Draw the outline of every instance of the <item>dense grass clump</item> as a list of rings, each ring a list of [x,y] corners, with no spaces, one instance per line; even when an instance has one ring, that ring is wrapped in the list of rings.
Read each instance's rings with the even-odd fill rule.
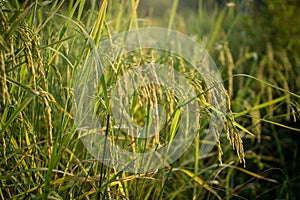
[[[299,49],[295,40],[291,43],[277,39],[276,45],[272,43],[272,35],[264,35],[268,40],[263,42],[255,35],[257,13],[251,12],[251,5],[247,14],[243,9],[249,4],[219,3],[213,1],[208,4],[201,0],[196,4],[199,8],[191,10],[181,7],[185,3],[175,0],[164,8],[165,13],[153,14],[151,6],[135,1],[67,1],[63,0],[47,1],[10,1],[0,0],[0,136],[0,199],[7,199],[253,199],[257,198],[270,199],[296,199],[300,197],[297,183],[300,176],[298,169],[299,146],[300,88],[300,57],[293,49]],[[74,97],[74,84],[85,81],[76,79],[77,75],[87,65],[86,61],[98,45],[105,39],[109,39],[115,33],[148,26],[161,26],[177,30],[186,34],[202,44],[216,63],[224,81],[225,88],[221,88],[220,92],[227,94],[223,101],[229,109],[225,111],[216,110],[210,103],[214,97],[210,95],[203,79],[186,60],[170,52],[159,50],[140,49],[118,57],[106,70],[97,88],[95,111],[105,134],[118,145],[131,152],[144,152],[172,142],[172,137],[176,132],[181,117],[178,113],[180,100],[169,89],[153,84],[147,85],[134,92],[129,100],[130,110],[129,114],[135,123],[142,126],[153,121],[152,114],[157,119],[166,118],[163,129],[150,140],[137,140],[135,136],[126,133],[113,118],[111,107],[113,96],[112,88],[127,71],[139,66],[151,63],[164,64],[182,74],[196,89],[197,94],[195,98],[201,109],[201,123],[193,142],[179,159],[162,169],[136,174],[105,166],[86,149],[74,121],[75,104]],[[218,134],[216,145],[206,157],[200,157],[200,146],[208,142],[204,140],[206,130],[213,112],[222,112],[225,122],[222,133]],[[168,112],[164,113],[154,109],[157,102]],[[271,3],[263,9],[272,8],[271,13],[275,12]],[[293,8],[289,6],[290,15],[294,14]],[[277,31],[269,27],[269,34]],[[293,33],[300,31],[293,27]]]

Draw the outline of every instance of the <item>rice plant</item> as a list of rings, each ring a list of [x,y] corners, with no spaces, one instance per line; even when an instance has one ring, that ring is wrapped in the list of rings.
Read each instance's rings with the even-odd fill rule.
[[[47,1],[10,1],[0,0],[0,81],[1,85],[0,108],[0,130],[1,136],[0,149],[0,199],[219,199],[252,199],[256,198],[273,199],[297,199],[299,195],[297,189],[297,182],[299,178],[297,158],[299,154],[298,143],[300,128],[297,121],[300,113],[299,100],[299,57],[297,53],[273,46],[269,40],[259,51],[243,36],[237,45],[236,35],[242,25],[251,26],[242,20],[241,13],[237,8],[239,2],[219,5],[215,3],[207,4],[202,0],[198,1],[198,8],[190,12],[180,12],[182,5],[180,1],[173,1],[164,14],[166,18],[157,18],[138,1],[67,1],[63,0]],[[215,96],[211,96],[203,75],[198,73],[188,61],[178,55],[164,50],[138,49],[115,58],[103,72],[103,76],[96,80],[92,98],[96,101],[92,111],[96,114],[101,130],[112,143],[130,152],[139,153],[151,151],[171,144],[178,130],[180,120],[194,120],[183,116],[180,112],[183,108],[182,99],[176,97],[175,92],[158,84],[151,84],[140,87],[126,100],[121,99],[119,90],[128,87],[124,77],[130,71],[132,76],[141,77],[146,74],[149,79],[156,80],[159,76],[155,70],[138,70],[138,66],[146,66],[154,63],[168,67],[164,73],[168,75],[170,82],[183,81],[172,70],[179,72],[195,89],[200,126],[196,130],[191,144],[181,156],[172,163],[162,168],[140,173],[132,173],[113,166],[107,167],[88,150],[74,118],[76,111],[86,108],[88,104],[82,104],[74,100],[74,96],[85,98],[73,88],[76,84],[84,87],[89,79],[78,79],[78,74],[87,69],[89,58],[103,41],[108,41],[114,34],[139,28],[159,25],[185,33],[203,45],[216,63],[224,81],[225,88],[219,87],[219,92],[226,94],[221,101],[230,109],[225,112],[216,109],[213,105]],[[214,113],[221,113],[224,121],[223,131],[215,135],[217,139],[213,149],[202,158],[200,150],[202,145],[208,143],[205,132]],[[150,139],[137,136],[128,122],[114,120],[113,104],[119,102],[126,102],[129,108],[125,113],[135,124],[149,128],[143,134],[154,133]],[[105,141],[94,141],[91,146]],[[213,84],[214,77],[209,77]]]

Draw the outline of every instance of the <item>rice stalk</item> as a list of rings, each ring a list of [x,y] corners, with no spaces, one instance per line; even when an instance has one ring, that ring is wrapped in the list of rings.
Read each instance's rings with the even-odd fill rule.
[[[9,59],[4,55],[6,54],[10,55],[11,59],[8,63],[10,62],[12,67],[20,63],[20,58],[16,62],[16,57],[14,49],[20,49],[24,56],[25,57],[26,65],[30,72],[30,80],[34,91],[39,91],[40,96],[45,106],[44,110],[48,126],[49,146],[49,157],[51,153],[51,149],[53,145],[53,136],[52,130],[53,128],[51,116],[52,118],[51,108],[47,97],[43,94],[47,94],[48,90],[46,76],[45,74],[43,60],[39,48],[39,40],[37,36],[34,32],[28,25],[24,19],[19,19],[17,16],[15,20],[21,20],[16,22],[15,21],[9,22],[7,15],[4,15],[3,9],[1,6],[0,18],[1,16],[1,24],[5,24],[5,30],[2,32],[7,35],[1,36],[8,37],[9,46],[10,48],[5,52],[2,50],[6,48],[1,48],[1,54],[0,52],[1,60],[1,86],[3,90],[4,98],[4,102],[9,96],[8,92],[6,76],[6,69],[10,65],[5,65],[4,62]],[[18,23],[18,26],[13,31],[9,24],[9,23],[13,24],[14,23]],[[41,78],[41,83],[37,83],[37,78]],[[22,13],[18,14],[22,16]],[[21,40],[17,40],[18,37]]]
[[[4,105],[6,105],[10,103],[10,96],[8,90],[6,77],[5,62],[4,64],[5,58],[5,56],[3,51],[1,49],[0,54],[0,68],[1,84],[2,92],[1,97],[3,106]]]
[[[282,78],[283,84],[283,88],[288,91],[290,91],[290,89],[288,81],[286,77],[290,77],[289,74],[292,70],[292,65],[288,57],[287,52],[283,50],[284,51],[280,51],[279,57],[283,65],[283,71],[280,75],[281,80]],[[286,104],[287,115],[286,120],[289,121],[290,121],[291,111],[291,99],[289,94],[287,93],[284,94],[287,95]]]
[[[8,90],[6,76],[5,62],[7,53],[6,51],[7,49],[7,44],[4,38],[4,35],[1,34],[0,37],[0,64],[1,88],[2,89],[1,100],[4,106],[5,105],[10,104],[10,96]],[[3,11],[2,12],[3,7],[3,3],[1,0],[0,5],[0,22],[1,26],[0,29],[1,33],[5,33],[9,28],[7,17]],[[11,41],[12,40],[8,41],[9,45],[11,46]],[[14,62],[14,57],[12,57],[12,58]],[[12,52],[12,48],[11,47],[11,52]]]
[[[235,67],[233,57],[229,48],[228,43],[229,42],[225,42],[224,47],[225,54],[228,67],[228,71],[227,72],[229,80],[228,81],[228,93],[229,99],[232,99],[233,95],[233,88],[234,90],[233,83],[233,71]]]

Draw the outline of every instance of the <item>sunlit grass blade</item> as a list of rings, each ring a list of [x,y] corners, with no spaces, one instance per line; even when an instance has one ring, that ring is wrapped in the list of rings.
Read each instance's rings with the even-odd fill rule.
[[[247,114],[252,111],[254,110],[258,110],[269,106],[275,104],[276,104],[283,101],[288,97],[286,96],[282,96],[280,97],[279,97],[270,101],[266,102],[263,103],[250,108],[249,110],[245,110],[241,112],[237,113],[234,113],[234,117],[237,118]]]
[[[258,179],[260,179],[270,182],[274,183],[278,183],[278,181],[274,179],[268,178],[265,177],[261,175],[250,171],[243,168],[238,167],[236,166],[230,165],[226,165],[222,164],[221,166],[228,166],[230,168],[236,169],[240,171],[249,175]]]
[[[216,196],[214,197],[216,197],[220,200],[222,199],[215,190],[211,187],[203,180],[197,176],[192,172],[188,170],[184,169],[177,169],[187,175],[195,181],[201,186],[203,187],[210,192]]]
[[[27,96],[24,101],[23,100],[20,104],[8,119],[7,121],[3,121],[4,125],[1,127],[0,134],[2,134],[6,129],[20,114],[33,99],[36,96],[31,94]]]
[[[292,96],[296,97],[300,99],[300,95],[298,95],[295,93],[282,88],[267,82],[268,81],[265,81],[256,77],[246,74],[235,74],[232,76],[237,77],[245,77],[253,79],[265,84],[266,85],[267,85],[276,89],[280,91],[285,92],[291,95]]]

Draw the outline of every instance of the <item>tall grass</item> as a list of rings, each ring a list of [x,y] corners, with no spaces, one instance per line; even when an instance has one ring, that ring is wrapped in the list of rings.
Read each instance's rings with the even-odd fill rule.
[[[201,0],[197,13],[181,14],[178,10],[178,1],[174,1],[165,26],[187,33],[205,45],[222,73],[231,103],[232,115],[228,115],[228,133],[221,134],[219,147],[217,146],[205,158],[199,158],[199,147],[204,143],[202,134],[197,135],[193,143],[183,155],[170,166],[163,169],[141,174],[133,174],[106,167],[86,150],[74,125],[73,112],[73,90],[76,74],[92,50],[104,39],[115,33],[157,23],[149,18],[139,18],[139,1],[129,1],[121,0],[117,3],[105,0],[100,3],[93,2],[88,9],[86,0],[74,1],[36,1],[31,4],[6,1],[1,0],[0,5],[0,69],[1,95],[0,132],[1,136],[0,149],[0,199],[178,199],[249,199],[258,198],[271,199],[275,198],[292,199],[299,197],[297,189],[298,169],[299,165],[296,161],[299,154],[297,138],[300,128],[296,121],[299,117],[299,71],[292,66],[299,66],[299,55],[290,55],[283,49],[273,49],[271,41],[267,44],[265,53],[257,52],[248,46],[247,41],[243,41],[237,46],[233,46],[236,27],[239,22],[239,13],[232,7],[223,7],[211,13],[206,13]],[[187,63],[182,59],[165,52],[149,52],[145,50],[134,52],[119,60],[115,69],[107,70],[103,84],[108,91],[99,90],[100,99],[98,116],[106,127],[105,131],[122,136],[120,130],[113,130],[109,116],[109,89],[128,68],[137,64],[146,63],[155,57],[156,61],[163,62],[173,60],[172,67],[183,73],[190,74]],[[154,97],[170,110],[169,117],[174,113],[176,101],[169,92],[158,94],[154,84],[140,89],[140,93],[134,96],[131,114],[137,123],[147,123],[144,118],[150,120],[147,108],[141,105],[151,105],[149,98]],[[240,158],[226,139],[226,134],[233,135],[238,138],[242,135],[245,149],[246,168],[238,161],[243,159],[243,150],[238,151]],[[151,146],[168,139],[167,132],[154,139]],[[174,119],[169,128],[171,131],[177,125]],[[122,63],[122,59],[127,59],[127,65]],[[236,142],[236,148],[243,146]],[[222,149],[222,163],[219,162]],[[131,138],[126,138],[129,143]]]

